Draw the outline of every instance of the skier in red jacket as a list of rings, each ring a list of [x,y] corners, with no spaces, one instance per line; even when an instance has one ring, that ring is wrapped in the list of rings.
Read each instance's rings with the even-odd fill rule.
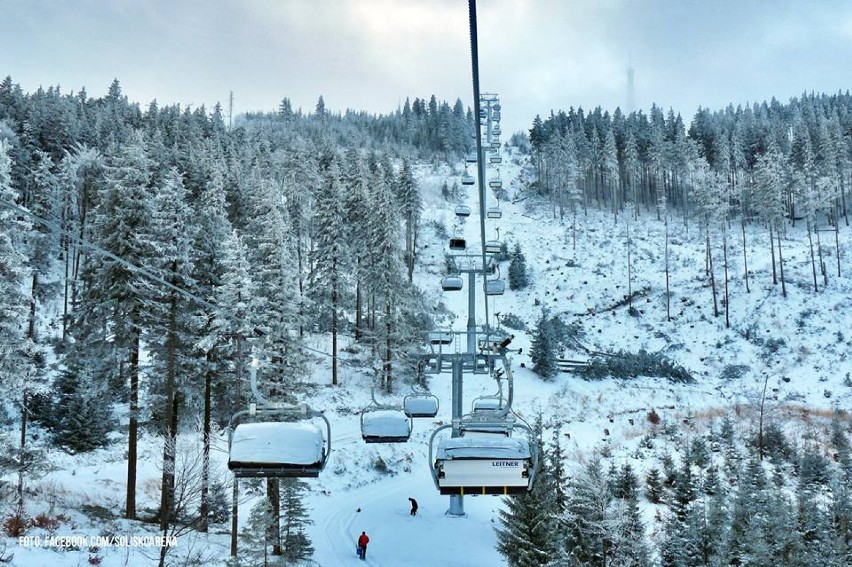
[[[358,539],[358,544],[359,556],[361,560],[365,560],[367,544],[369,543],[369,538],[363,530],[362,533]]]

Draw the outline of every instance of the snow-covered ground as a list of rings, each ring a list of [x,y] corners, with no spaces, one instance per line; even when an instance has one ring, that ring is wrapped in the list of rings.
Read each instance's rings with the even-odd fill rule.
[[[830,282],[813,293],[805,228],[792,226],[783,240],[788,297],[782,299],[780,285],[772,285],[768,235],[760,226],[748,227],[750,293],[744,288],[740,232],[731,229],[729,256],[731,327],[726,329],[724,315],[713,317],[713,300],[704,269],[704,240],[693,220],[688,233],[680,216],[670,219],[672,321],[666,319],[663,243],[664,226],[653,211],[642,211],[638,222],[596,210],[580,216],[575,250],[567,218],[563,226],[550,208],[522,191],[524,157],[504,149],[500,174],[511,200],[502,204],[503,219],[488,222],[486,238],[493,239],[498,227],[511,248],[518,242],[526,256],[533,285],[520,292],[510,291],[490,303],[491,326],[496,324],[494,313],[519,315],[530,332],[544,307],[583,327],[586,347],[594,350],[661,351],[693,373],[696,383],[678,386],[658,377],[643,377],[630,381],[586,381],[565,373],[546,383],[529,370],[530,334],[513,330],[515,386],[515,411],[529,421],[539,412],[561,426],[569,467],[586,462],[597,452],[617,463],[632,462],[640,471],[651,450],[640,448],[640,439],[657,426],[647,420],[650,411],[697,434],[707,428],[712,419],[727,413],[739,416],[742,428],[750,427],[752,403],[767,379],[771,398],[785,402],[774,415],[793,433],[822,428],[821,417],[852,405],[849,316],[852,288],[849,277],[837,277],[833,246],[825,246]],[[497,566],[505,563],[496,550],[495,526],[503,497],[464,497],[466,518],[445,516],[449,498],[438,494],[429,473],[428,441],[433,429],[450,421],[450,376],[432,376],[429,387],[442,400],[438,417],[415,420],[414,432],[408,444],[366,445],[360,437],[359,410],[370,403],[369,378],[350,366],[343,365],[340,387],[331,388],[327,360],[318,356],[310,379],[321,385],[311,397],[310,405],[325,412],[332,424],[332,454],[320,478],[307,480],[312,490],[306,500],[313,522],[308,531],[315,548],[314,562],[325,567],[355,563],[355,539],[364,530],[371,537],[366,564],[390,566]],[[96,512],[121,516],[126,466],[122,441],[107,449],[80,456],[50,455],[56,470],[30,486],[30,513],[63,513],[69,518],[54,531],[57,535],[156,534],[155,526],[92,518]],[[463,331],[467,321],[467,292],[440,292],[446,242],[435,237],[434,223],[443,224],[452,235],[464,235],[470,243],[480,240],[476,216],[457,224],[452,205],[440,198],[440,187],[451,172],[445,167],[423,166],[417,170],[425,202],[421,256],[415,279],[439,313],[441,303],[452,313],[441,325]],[[13,566],[88,565],[92,556],[104,566],[153,564],[159,549],[140,547],[62,550],[30,547],[8,538],[6,554],[14,553]],[[228,525],[215,525],[210,534],[181,536],[169,559],[180,565],[185,557],[199,557],[209,565],[223,565],[228,556]],[[139,509],[156,508],[159,499],[161,445],[147,435],[140,441]],[[639,315],[631,316],[625,307],[606,310],[627,294],[627,230],[632,241],[631,290],[649,289],[634,303]],[[464,407],[476,396],[495,393],[494,383],[486,377],[465,376]],[[214,456],[219,477],[229,481],[225,436],[217,438]],[[840,232],[841,268],[848,271],[852,233],[844,225]],[[185,434],[181,442],[185,460],[198,454],[199,436]],[[257,490],[241,500],[241,524],[262,491]],[[722,261],[719,246],[714,249],[715,276],[721,293]],[[328,351],[327,337],[313,337],[309,346]],[[647,504],[644,510],[650,533],[654,527],[654,508]],[[395,397],[380,396],[380,403],[401,404],[405,388]],[[409,516],[409,496],[419,500],[418,516]],[[469,189],[465,202],[478,211],[477,194]],[[477,305],[477,324],[485,323],[484,305]],[[725,379],[733,365],[742,365],[737,378]],[[572,358],[585,358],[584,352],[566,352]],[[30,530],[29,534],[47,536],[46,530]],[[489,190],[489,207],[497,204]],[[506,278],[508,262],[500,272]]]

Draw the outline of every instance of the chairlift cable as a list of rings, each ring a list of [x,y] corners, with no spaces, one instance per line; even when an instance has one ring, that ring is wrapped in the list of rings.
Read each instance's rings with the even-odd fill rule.
[[[482,150],[481,117],[478,62],[478,49],[476,7],[476,0],[469,0],[469,21],[473,87],[474,111],[474,118],[476,122],[476,139],[479,198],[480,220],[480,235],[482,247],[482,263],[483,279],[485,279],[485,272],[487,265],[485,226],[485,168]],[[489,319],[488,299],[485,295],[484,304],[486,326]],[[483,284],[483,291],[486,285]]]

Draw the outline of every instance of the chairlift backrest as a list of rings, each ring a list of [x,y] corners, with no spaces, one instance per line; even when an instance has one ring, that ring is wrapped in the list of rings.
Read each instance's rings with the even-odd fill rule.
[[[469,174],[463,174],[461,178],[461,181],[462,185],[472,185],[476,182],[475,181],[474,177]]]
[[[462,437],[443,439],[438,443],[432,472],[434,481],[441,494],[465,495],[492,494],[499,495],[521,493],[531,488],[535,475],[535,464],[528,441],[522,438],[490,436],[486,437]],[[432,444],[430,440],[430,457],[432,450]]]
[[[406,396],[403,405],[405,414],[410,417],[415,418],[430,418],[437,416],[439,405],[439,399],[435,396],[431,394],[423,394],[417,393]]]
[[[494,155],[493,157],[492,155],[489,159],[491,163],[500,163],[502,162],[502,158],[498,155]]]
[[[461,277],[452,275],[450,276],[446,276],[441,279],[441,286],[444,291],[460,291],[463,287],[463,281]]]
[[[450,345],[453,341],[453,334],[450,332],[445,332],[437,331],[430,333],[429,338],[431,344],[440,345]]]
[[[466,240],[462,238],[451,238],[449,241],[449,249],[453,251],[462,251],[466,250]]]
[[[470,216],[471,212],[470,206],[466,205],[458,205],[455,209],[455,214],[460,217],[466,217]]]
[[[478,159],[477,160],[477,155],[474,151],[474,153],[471,153],[466,156],[466,162],[469,163],[477,163]]]
[[[502,244],[500,241],[492,240],[494,241],[486,241],[485,246],[485,252],[491,254],[498,254],[501,252]]]
[[[502,218],[502,212],[500,208],[496,207],[491,207],[487,209],[486,214],[487,218],[492,219],[498,219]],[[492,185],[492,187],[500,188],[500,185]]]
[[[495,279],[493,280],[486,280],[486,286],[485,293],[490,296],[499,295],[503,295],[505,292],[505,280]]]

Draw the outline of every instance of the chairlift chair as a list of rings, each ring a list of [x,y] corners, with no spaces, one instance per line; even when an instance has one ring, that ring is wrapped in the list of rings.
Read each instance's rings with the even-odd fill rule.
[[[330,442],[326,441],[322,431],[315,423],[296,422],[250,422],[237,424],[230,433],[228,467],[237,478],[292,477],[317,477],[326,464],[330,450]],[[330,440],[330,426],[327,419],[323,417],[327,426],[327,439]]]
[[[482,119],[486,119],[487,117],[487,111],[484,109],[480,109],[480,118]]]
[[[490,163],[500,163],[502,162],[502,158],[498,155],[492,155],[489,159]]]
[[[498,254],[501,252],[502,244],[499,240],[490,240],[485,242],[485,252],[488,254]]]
[[[531,488],[536,472],[536,461],[530,449],[529,441],[523,438],[490,436],[488,437],[462,437],[443,439],[438,443],[434,456],[434,462],[431,466],[434,483],[442,495],[476,495],[483,494],[502,495],[523,493]],[[432,457],[435,435],[443,428],[452,427],[447,425],[435,431],[430,441],[430,461]]]
[[[434,345],[450,345],[453,341],[453,333],[451,332],[434,331],[429,333],[429,342]]]
[[[465,218],[470,216],[471,210],[470,206],[466,205],[457,205],[455,209],[455,214],[459,217],[463,217]]]
[[[433,394],[416,392],[406,396],[403,403],[403,408],[404,412],[408,417],[415,418],[431,418],[437,416],[439,405],[439,398]]]
[[[499,136],[501,134],[501,130],[499,126],[498,127],[494,127],[492,130],[492,132],[495,136]]]
[[[466,162],[469,163],[477,163],[478,159],[476,152],[473,152],[466,155]]]
[[[500,111],[496,110],[494,112],[493,110],[491,117],[493,121],[498,122],[500,121],[501,116]]]
[[[361,430],[363,440],[368,443],[398,443],[407,442],[410,437],[412,429],[412,419],[402,411],[369,406],[361,411]]]
[[[491,146],[491,147],[495,149],[499,149],[501,147],[501,143],[500,140],[495,138],[496,139],[492,139]]]
[[[461,180],[462,185],[468,185],[466,186],[474,185],[475,181],[474,177],[471,175],[467,173],[466,173],[462,175]]]
[[[485,294],[488,296],[503,295],[505,292],[505,281],[500,279],[493,279],[491,280],[486,280],[485,285]]]
[[[498,103],[497,103],[493,105],[492,108],[494,111],[499,112],[501,109],[501,105]]]
[[[498,219],[502,218],[502,210],[498,207],[489,207],[486,212],[486,217],[490,219]],[[499,184],[497,187],[500,188]]]
[[[462,238],[450,238],[449,243],[449,249],[452,251],[462,251],[466,250],[466,240]]]
[[[442,278],[441,281],[441,286],[443,291],[460,291],[463,287],[463,280],[460,276],[454,275],[450,275]]]
[[[502,188],[502,180],[498,178],[499,179],[491,179],[489,182],[489,187],[493,188],[494,189],[498,189]]]

